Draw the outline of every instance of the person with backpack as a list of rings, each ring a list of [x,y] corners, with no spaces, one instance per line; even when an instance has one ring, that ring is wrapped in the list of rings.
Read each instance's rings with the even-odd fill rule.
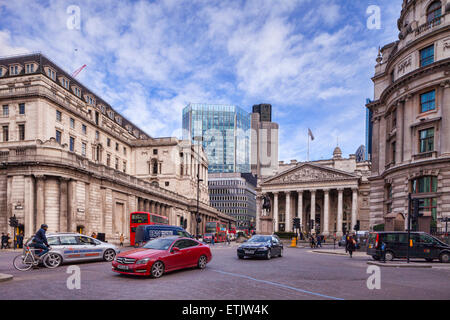
[[[381,244],[380,250],[381,248],[381,259],[384,264],[386,261],[386,244],[387,243],[383,242]]]

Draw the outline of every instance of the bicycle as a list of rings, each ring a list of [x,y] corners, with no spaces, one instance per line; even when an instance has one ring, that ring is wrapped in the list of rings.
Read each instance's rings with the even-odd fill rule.
[[[56,267],[60,264],[57,258],[53,257],[50,252],[45,253],[42,257],[36,257],[36,251],[40,249],[32,248],[27,244],[24,248],[23,253],[15,257],[13,261],[13,264],[16,269],[20,271],[26,271],[30,269],[34,266],[38,266],[41,260],[44,266],[51,269]]]

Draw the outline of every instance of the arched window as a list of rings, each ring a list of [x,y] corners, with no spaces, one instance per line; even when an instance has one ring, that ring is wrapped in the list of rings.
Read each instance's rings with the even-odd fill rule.
[[[427,22],[429,23],[436,19],[440,17],[442,13],[442,6],[440,1],[435,1],[428,7],[427,14]]]

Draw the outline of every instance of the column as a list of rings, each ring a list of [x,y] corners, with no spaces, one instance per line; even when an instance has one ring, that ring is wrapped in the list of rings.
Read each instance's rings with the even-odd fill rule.
[[[287,191],[286,194],[286,205],[285,224],[285,230],[286,232],[290,232],[292,231],[291,226],[292,226],[291,215],[291,202],[290,191]]]
[[[313,228],[311,229],[311,233],[314,233],[315,231],[315,221],[316,211],[315,213],[316,205],[316,190],[311,190],[311,196],[310,213],[310,221],[312,220],[314,224]]]
[[[262,212],[261,207],[262,196],[261,195],[257,195],[256,198],[256,231],[258,234],[261,233],[260,226],[260,221]]]
[[[67,231],[70,232],[75,232],[76,230],[76,220],[75,216],[76,200],[76,181],[71,179],[68,183],[68,198],[67,227]]]
[[[323,232],[321,233],[325,236],[328,236],[329,234],[329,189],[324,189],[324,213]]]
[[[303,191],[298,191],[298,216],[300,219],[300,226],[302,226],[303,220]]]
[[[45,211],[45,199],[44,195],[45,185],[45,176],[41,175],[43,176],[36,176],[36,228],[38,229],[45,221],[44,215]]]
[[[69,179],[61,177],[59,180],[60,184],[60,206],[59,211],[60,215],[59,222],[59,226],[58,228],[59,232],[67,232],[68,213],[68,185]]]
[[[149,212],[149,200],[145,199],[144,202],[144,212]]]
[[[35,229],[34,218],[35,206],[34,208],[35,203],[34,198],[34,184],[32,176],[25,176],[25,190],[24,213],[24,240],[30,238],[37,230]]]
[[[342,189],[338,189],[338,201],[337,224],[337,231],[336,236],[338,236],[338,237],[343,235],[342,229],[343,219],[343,193],[344,189],[340,188]]]
[[[274,232],[278,232],[279,230],[279,226],[278,205],[278,193],[274,193]]]
[[[357,218],[358,200],[358,190],[357,188],[353,188],[352,191],[352,201],[351,222],[352,220],[350,229],[354,230],[353,229],[357,222]]]
[[[155,207],[156,203],[155,201],[151,201],[150,206],[150,211],[151,213],[155,213]]]

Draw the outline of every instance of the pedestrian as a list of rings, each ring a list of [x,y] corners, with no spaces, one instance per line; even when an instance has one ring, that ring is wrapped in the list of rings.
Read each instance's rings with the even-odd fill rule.
[[[313,234],[312,236],[311,234],[310,239],[311,248],[315,248],[316,246],[315,240]]]
[[[348,234],[343,237],[345,237],[345,241],[344,245],[345,249],[345,253],[349,252],[348,251],[349,236]]]
[[[5,249],[4,248],[6,249],[7,245],[7,238],[5,234],[3,233],[2,232],[1,241],[1,249]]]
[[[321,240],[322,240],[320,235],[317,235],[317,247],[322,247]]]
[[[356,247],[355,244],[356,246],[356,241],[354,240],[352,236],[350,236],[348,237],[347,246],[347,250],[349,253],[350,254],[350,258],[352,258],[353,250],[354,252]]]
[[[227,233],[226,238],[227,244],[230,245],[230,235],[228,234]]]
[[[7,246],[5,247],[9,249],[12,242],[11,237],[10,239],[10,234],[8,233],[6,237],[6,244]]]
[[[120,246],[123,247],[124,240],[124,236],[123,233],[121,233],[120,238]]]
[[[386,244],[387,243],[383,242],[381,244],[381,255],[382,255],[381,259],[383,262],[384,264],[386,261]]]
[[[91,236],[92,238],[96,238],[97,236],[95,232],[93,232]]]
[[[23,232],[20,232],[18,236],[17,237],[17,242],[18,248],[23,248]]]

